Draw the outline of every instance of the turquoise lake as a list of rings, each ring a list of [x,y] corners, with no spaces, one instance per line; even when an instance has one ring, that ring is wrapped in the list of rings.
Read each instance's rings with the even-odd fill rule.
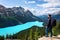
[[[41,27],[43,27],[43,22],[40,22],[37,21],[33,22],[27,22],[27,23],[14,26],[4,28],[0,28],[0,36],[4,36],[2,35],[6,36],[6,34],[10,35],[15,34],[23,30],[30,28],[35,25]]]

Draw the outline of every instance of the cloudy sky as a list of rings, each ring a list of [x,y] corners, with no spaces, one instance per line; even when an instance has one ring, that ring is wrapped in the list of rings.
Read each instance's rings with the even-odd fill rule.
[[[29,9],[33,14],[37,16],[41,15],[52,14],[56,14],[59,10],[60,12],[60,0],[0,0],[0,4],[5,6],[6,7],[16,7],[20,6],[24,8],[26,9],[24,10],[28,10]]]

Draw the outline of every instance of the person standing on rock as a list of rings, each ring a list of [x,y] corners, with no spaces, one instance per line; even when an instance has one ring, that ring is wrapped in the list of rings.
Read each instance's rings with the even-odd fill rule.
[[[48,16],[48,23],[46,27],[45,34],[46,32],[46,37],[48,37],[48,33],[50,32],[50,37],[52,37],[52,27],[51,23],[52,19],[51,21],[52,18],[50,13]]]

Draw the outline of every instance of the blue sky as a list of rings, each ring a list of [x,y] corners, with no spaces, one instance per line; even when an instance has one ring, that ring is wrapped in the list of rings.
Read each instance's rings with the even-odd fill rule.
[[[0,0],[0,4],[5,6],[6,7],[16,7],[20,6],[26,9],[26,10],[30,10],[33,14],[37,16],[42,15],[49,14],[47,13],[51,14],[55,13],[56,15],[56,12],[60,11],[60,0],[51,0],[53,1],[49,0]]]

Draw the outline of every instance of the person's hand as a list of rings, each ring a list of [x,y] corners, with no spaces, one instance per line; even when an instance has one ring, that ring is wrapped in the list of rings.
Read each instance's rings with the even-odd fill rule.
[[[46,27],[47,29],[47,26]]]

